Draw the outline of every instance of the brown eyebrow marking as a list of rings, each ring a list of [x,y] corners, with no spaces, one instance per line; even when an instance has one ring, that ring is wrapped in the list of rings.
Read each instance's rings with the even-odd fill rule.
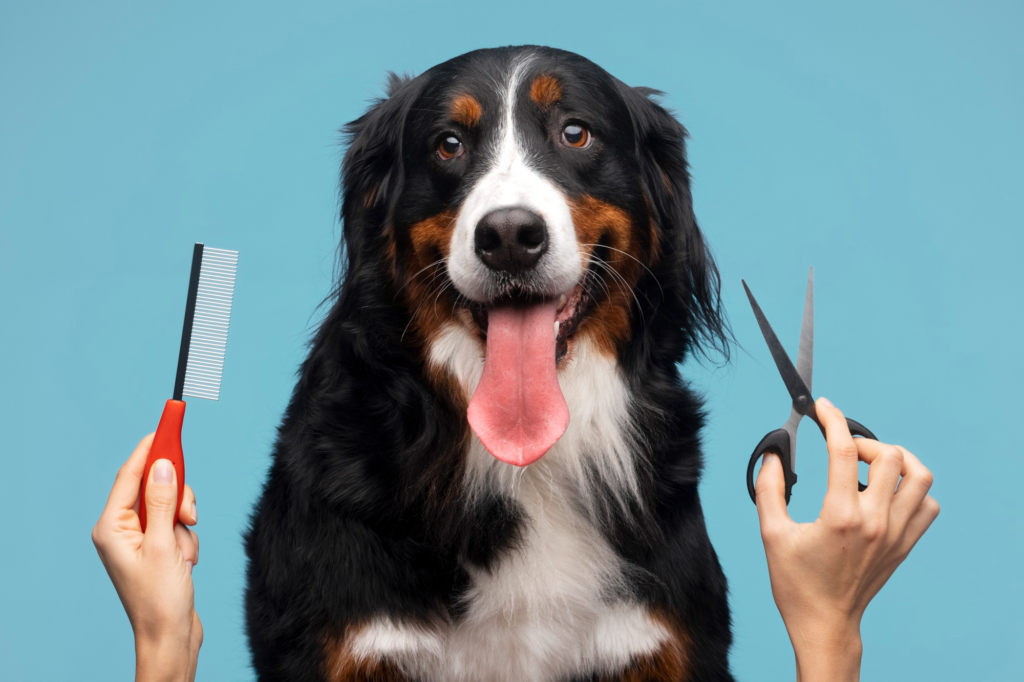
[[[482,114],[482,108],[478,100],[471,95],[467,94],[461,94],[452,101],[450,112],[451,119],[457,123],[466,127],[474,127],[478,124]]]
[[[562,84],[554,77],[547,74],[540,74],[534,80],[530,89],[530,99],[544,111],[562,99]]]

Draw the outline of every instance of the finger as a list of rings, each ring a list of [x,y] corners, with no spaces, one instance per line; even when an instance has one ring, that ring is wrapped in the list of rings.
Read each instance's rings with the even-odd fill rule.
[[[903,451],[897,446],[881,443],[872,439],[858,438],[855,443],[861,460],[869,464],[868,479],[868,488],[861,492],[862,497],[874,504],[889,507],[901,475],[905,472],[904,456]]]
[[[755,483],[755,497],[762,535],[766,537],[779,531],[792,522],[789,516],[785,499],[785,480],[781,461],[775,453],[766,453],[763,458],[761,467]]]
[[[921,505],[933,483],[933,474],[921,463],[918,458],[904,448],[900,448],[904,456],[904,472],[893,500],[892,516],[897,523],[907,523]]]
[[[931,495],[926,495],[919,506],[908,521],[905,532],[901,540],[898,551],[901,557],[905,558],[939,515],[940,509],[938,502]]]
[[[824,504],[828,506],[830,500],[836,501],[855,502],[858,489],[858,449],[850,432],[843,413],[825,398],[819,398],[815,406],[816,412],[825,432],[829,456],[828,479],[828,489]]]
[[[197,524],[197,511],[194,493],[189,484],[184,485],[183,499],[179,508],[178,519],[181,523],[189,526]]]
[[[146,489],[146,496],[145,500],[147,516],[146,542],[154,541],[166,546],[172,541],[178,508],[177,501],[176,472],[171,462],[166,459],[159,459],[151,467]]]
[[[179,550],[184,560],[189,561],[194,565],[198,562],[198,543],[197,538],[191,530],[178,522],[174,529],[174,536]]]
[[[150,451],[155,433],[150,433],[141,440],[127,461],[121,466],[116,477],[107,501],[104,511],[118,511],[131,508],[137,502],[146,459]]]

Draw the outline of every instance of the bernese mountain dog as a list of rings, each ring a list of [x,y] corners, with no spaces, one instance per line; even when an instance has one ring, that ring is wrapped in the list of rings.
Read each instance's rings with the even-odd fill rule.
[[[693,214],[683,128],[647,88],[629,87],[587,59],[561,50],[529,46],[481,50],[461,55],[414,78],[391,76],[386,96],[345,129],[349,141],[342,168],[342,274],[330,308],[316,334],[280,427],[269,474],[245,539],[248,561],[245,606],[253,666],[261,681],[611,681],[728,680],[731,637],[725,578],[708,537],[699,499],[701,401],[680,377],[679,363],[691,354],[728,346],[717,271]]]

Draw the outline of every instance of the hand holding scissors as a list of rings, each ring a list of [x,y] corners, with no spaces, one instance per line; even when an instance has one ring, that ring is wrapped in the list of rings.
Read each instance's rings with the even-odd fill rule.
[[[813,344],[813,270],[808,282],[797,365],[793,365],[750,292],[746,290],[757,320],[792,400],[791,417],[783,427],[766,435],[755,449],[748,464],[747,481],[751,499],[755,499],[753,472],[756,461],[767,452],[779,455],[767,458],[758,476],[756,501],[773,595],[793,644],[799,679],[858,680],[862,650],[860,626],[865,609],[938,515],[939,505],[928,493],[932,483],[932,473],[906,448],[879,443],[868,429],[850,419],[823,397],[816,404],[811,395]],[[797,429],[803,416],[811,417],[827,437],[829,456],[829,485],[819,517],[811,523],[795,523],[789,516],[787,507],[795,481],[795,450]],[[868,464],[870,489],[855,492],[858,459]]]
[[[785,502],[789,503],[793,486],[796,482],[795,463],[797,432],[800,422],[804,416],[810,417],[818,426],[824,436],[825,431],[816,413],[814,400],[811,393],[813,366],[813,267],[809,273],[796,368],[793,364],[744,281],[743,285],[763,335],[792,400],[791,417],[782,427],[769,433],[759,442],[750,458],[747,469],[747,486],[750,497],[755,503],[754,468],[758,459],[767,452],[773,452],[779,455],[783,469],[785,484]],[[876,436],[862,424],[847,417],[846,421],[851,434],[877,440]],[[863,484],[859,484],[862,491],[867,487]]]

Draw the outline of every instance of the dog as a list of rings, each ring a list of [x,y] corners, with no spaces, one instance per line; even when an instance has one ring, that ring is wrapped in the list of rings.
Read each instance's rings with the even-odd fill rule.
[[[728,348],[729,331],[721,309],[718,272],[693,214],[683,126],[657,102],[656,90],[628,86],[582,56],[551,48],[528,46],[473,51],[412,77],[390,76],[385,96],[345,129],[348,145],[342,166],[343,276],[301,369],[274,448],[272,465],[244,541],[248,559],[245,605],[253,667],[261,681],[605,681],[732,680],[727,660],[731,639],[726,580],[708,537],[699,499],[701,400],[681,379],[677,365],[692,354]]]

